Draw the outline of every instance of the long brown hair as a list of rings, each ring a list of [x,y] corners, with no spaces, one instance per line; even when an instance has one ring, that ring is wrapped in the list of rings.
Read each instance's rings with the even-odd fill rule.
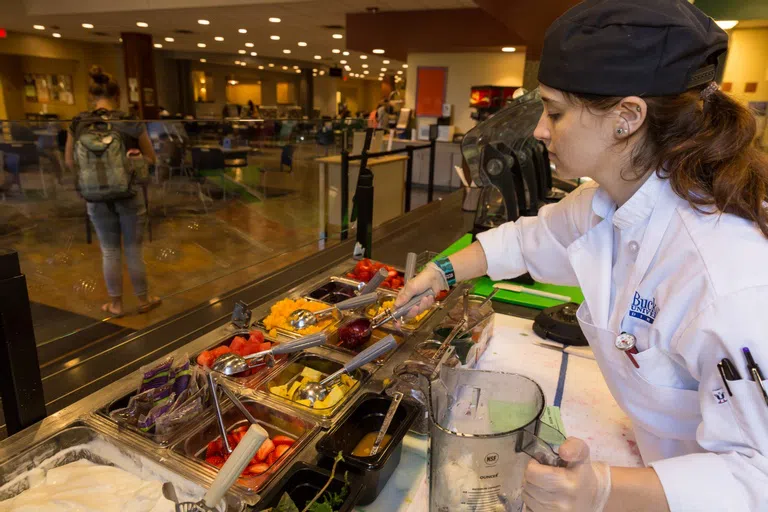
[[[677,96],[653,97],[643,98],[648,104],[644,140],[635,147],[630,161],[638,174],[628,179],[638,179],[654,169],[660,177],[669,179],[673,190],[699,211],[707,213],[726,212],[755,222],[764,235],[768,238],[768,212],[764,204],[768,199],[768,156],[754,144],[757,127],[755,118],[749,110],[718,89],[704,99],[700,96],[706,86],[687,91]],[[566,97],[598,111],[605,111],[617,105],[623,98],[567,93]]]
[[[95,65],[90,68],[89,74],[92,80],[92,83],[89,88],[89,94],[94,98],[105,98],[115,100],[120,94],[120,87],[110,74],[103,72],[102,68],[96,65]]]

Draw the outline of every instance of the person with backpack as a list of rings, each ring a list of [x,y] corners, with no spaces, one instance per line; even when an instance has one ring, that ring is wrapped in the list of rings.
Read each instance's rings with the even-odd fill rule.
[[[149,295],[145,267],[142,254],[140,208],[134,187],[147,178],[147,165],[155,163],[155,152],[144,125],[128,114],[118,110],[120,88],[116,81],[97,66],[92,66],[90,73],[92,82],[88,92],[95,109],[80,114],[73,119],[68,132],[65,149],[65,164],[76,172],[77,189],[87,203],[87,212],[100,241],[104,276],[110,300],[102,306],[102,311],[116,317],[123,315],[121,241],[126,257],[128,270],[132,285],[139,302],[139,312],[146,312],[159,304],[161,299]]]

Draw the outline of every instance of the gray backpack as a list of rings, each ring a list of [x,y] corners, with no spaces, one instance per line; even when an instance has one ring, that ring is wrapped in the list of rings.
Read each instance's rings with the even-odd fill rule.
[[[125,142],[122,134],[112,127],[111,123],[105,118],[90,118],[82,121],[77,128],[74,147],[74,158],[77,165],[77,189],[86,201],[95,202],[106,202],[133,197],[134,193],[132,189],[135,173],[132,163],[126,154]]]

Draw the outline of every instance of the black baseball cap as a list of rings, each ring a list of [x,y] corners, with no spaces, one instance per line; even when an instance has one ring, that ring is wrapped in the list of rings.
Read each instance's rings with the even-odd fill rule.
[[[568,92],[609,96],[627,96],[632,95],[661,96],[678,95],[689,89],[713,81],[717,73],[717,57],[728,49],[728,36],[712,19],[686,0],[588,0],[575,6],[554,22],[546,32],[539,72],[539,80],[542,84]]]

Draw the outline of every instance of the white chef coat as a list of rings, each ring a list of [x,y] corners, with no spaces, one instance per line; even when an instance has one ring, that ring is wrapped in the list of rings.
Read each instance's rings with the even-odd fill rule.
[[[614,398],[631,419],[643,460],[657,472],[672,511],[768,511],[768,406],[749,375],[741,348],[747,345],[765,375],[768,371],[768,241],[753,223],[730,214],[705,214],[697,211],[673,192],[668,181],[652,175],[620,209],[595,182],[582,186],[559,203],[543,207],[537,217],[527,217],[478,235],[488,262],[488,275],[496,281],[529,272],[537,282],[581,286],[585,299],[577,316]],[[639,369],[614,345],[616,336],[625,331],[637,337]],[[728,396],[716,365],[724,357],[732,359],[743,379],[728,383],[734,396]]]

